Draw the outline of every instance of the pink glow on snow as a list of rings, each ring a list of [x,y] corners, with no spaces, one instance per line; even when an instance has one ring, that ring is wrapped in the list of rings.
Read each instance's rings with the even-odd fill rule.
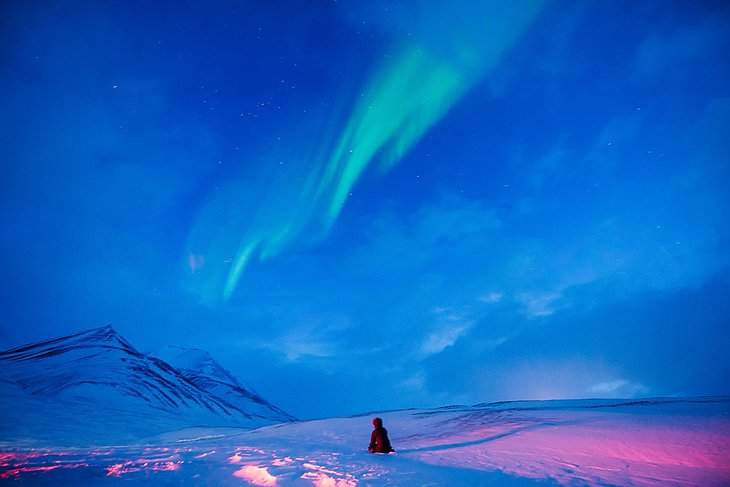
[[[107,468],[107,476],[111,476],[120,477],[122,474],[139,471],[142,469],[135,466],[134,462],[125,462],[111,465]]]
[[[312,481],[315,487],[353,487],[357,484],[357,480],[350,474],[343,474],[332,469],[322,466],[310,461],[302,463],[302,467],[309,471],[302,474],[300,478]],[[335,454],[332,459],[336,461]]]
[[[178,471],[183,462],[181,461],[174,462],[170,461],[154,464],[152,470],[161,471]]]
[[[315,464],[307,462],[303,463],[303,467],[309,470],[312,470],[317,471],[323,473],[339,475],[338,472],[337,472]]]
[[[107,476],[111,476],[120,477],[125,474],[143,471],[174,471],[179,469],[183,462],[181,461],[166,461],[152,462],[141,458],[140,460],[128,461],[121,463],[110,465],[107,469]]]
[[[13,463],[26,463],[33,460],[49,457],[61,457],[74,455],[73,453],[61,451],[34,451],[30,452],[0,452],[0,466],[7,466]]]
[[[89,468],[93,466],[106,471],[107,477],[120,477],[124,475],[139,472],[165,472],[179,470],[184,462],[180,459],[179,454],[182,450],[172,450],[168,448],[146,448],[140,452],[145,456],[129,460],[130,452],[123,450],[75,450],[61,451],[45,450],[25,452],[0,452],[0,479],[12,478],[20,479],[27,474],[36,474],[58,469],[66,469]]]
[[[212,451],[202,453],[193,457],[196,459],[198,459],[203,458],[216,453],[216,450],[212,450]]]
[[[184,462],[180,459],[179,454],[182,450],[175,450],[171,453],[169,448],[145,448],[142,453],[146,456],[137,459],[111,464],[106,468],[108,477],[120,477],[127,474],[145,471],[178,471]]]
[[[588,421],[574,422],[575,414],[556,411],[550,421],[532,422],[527,418],[515,423],[504,422],[495,428],[478,428],[472,432],[471,438],[449,438],[450,445],[434,441],[429,445],[424,443],[415,448],[414,455],[426,462],[439,465],[457,466],[480,470],[500,470],[506,473],[529,478],[552,478],[565,485],[571,485],[577,481],[589,485],[609,483],[620,485],[659,485],[663,483],[678,485],[721,485],[717,479],[730,479],[730,419],[706,419],[703,429],[697,428],[698,419],[693,417],[693,426],[677,417],[646,417],[616,413],[591,415]]]
[[[277,485],[277,481],[275,476],[271,475],[266,467],[260,467],[252,465],[246,465],[237,470],[233,475],[238,478],[240,478],[254,485],[268,487]]]
[[[22,474],[29,473],[43,472],[57,469],[62,468],[61,465],[55,465],[53,466],[45,466],[29,467],[13,469],[8,470],[0,474],[0,479],[4,479],[11,478],[15,479],[20,478]]]
[[[286,457],[282,459],[281,458],[277,458],[272,461],[272,465],[277,467],[289,465],[293,463],[295,461],[290,457]]]
[[[36,451],[34,452],[0,452],[0,479],[20,479],[26,474],[31,474],[50,471],[58,469],[67,469],[89,467],[88,463],[70,457],[74,454],[70,452]]]
[[[234,455],[228,458],[229,463],[234,464],[238,464],[243,462],[244,461],[244,457],[242,457],[237,451]]]
[[[358,481],[345,479],[336,479],[323,473],[310,472],[306,472],[299,478],[312,481],[315,487],[355,487]]]
[[[232,456],[228,457],[229,463],[233,464],[237,464],[242,463],[246,461],[251,461],[255,457],[257,458],[262,456],[267,457],[271,456],[271,452],[266,451],[258,448],[244,446],[242,447],[237,447],[235,452]]]

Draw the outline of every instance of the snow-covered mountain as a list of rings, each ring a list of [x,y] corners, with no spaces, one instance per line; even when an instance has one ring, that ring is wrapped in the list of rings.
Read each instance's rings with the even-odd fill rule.
[[[0,387],[5,397],[13,397],[12,405],[5,403],[0,412],[14,416],[20,426],[26,424],[29,437],[37,437],[38,429],[33,424],[42,423],[62,411],[65,415],[78,417],[74,422],[95,427],[116,422],[132,434],[137,431],[143,434],[157,433],[167,428],[184,427],[193,425],[255,427],[294,420],[294,418],[242,386],[211,357],[201,350],[178,354],[184,368],[179,370],[160,358],[139,352],[109,325],[71,335],[0,352]]]
[[[190,382],[199,388],[225,400],[230,405],[241,410],[245,410],[249,415],[276,423],[296,420],[292,416],[270,403],[248,386],[244,386],[228,371],[223,368],[209,353],[199,349],[191,349],[172,346],[167,346],[158,356],[174,367]]]

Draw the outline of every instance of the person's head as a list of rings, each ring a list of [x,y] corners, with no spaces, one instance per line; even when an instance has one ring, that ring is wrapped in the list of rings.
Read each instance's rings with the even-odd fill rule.
[[[372,421],[373,426],[376,428],[380,428],[383,426],[383,422],[381,418],[377,417],[375,417]]]

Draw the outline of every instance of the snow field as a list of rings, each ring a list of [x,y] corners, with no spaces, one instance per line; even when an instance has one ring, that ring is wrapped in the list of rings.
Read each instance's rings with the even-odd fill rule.
[[[14,485],[50,485],[54,484],[95,485],[137,484],[199,486],[209,485],[314,486],[352,487],[359,485],[482,485],[515,486],[546,485],[717,486],[730,485],[730,398],[700,398],[689,400],[658,400],[629,404],[584,401],[510,404],[377,413],[383,418],[397,452],[388,456],[367,454],[371,415],[326,419],[269,426],[253,430],[236,429],[188,428],[146,438],[128,446],[67,449],[6,449],[0,461],[0,482],[10,482]]]

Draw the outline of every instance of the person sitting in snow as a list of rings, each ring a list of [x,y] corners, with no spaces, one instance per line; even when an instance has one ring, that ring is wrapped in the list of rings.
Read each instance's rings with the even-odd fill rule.
[[[394,451],[389,440],[387,431],[383,426],[382,418],[375,417],[372,422],[374,429],[371,435],[371,439],[369,447],[369,453],[389,453]]]

